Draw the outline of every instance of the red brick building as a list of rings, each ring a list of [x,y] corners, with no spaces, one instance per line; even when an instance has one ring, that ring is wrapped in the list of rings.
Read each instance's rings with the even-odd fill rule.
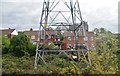
[[[75,40],[74,33],[72,32],[64,32],[63,37],[64,35],[64,42],[66,46],[66,49],[68,49],[72,47],[73,48],[75,48],[76,41]],[[87,32],[87,45],[89,50],[92,50],[95,46],[95,36],[94,32]],[[79,31],[78,35],[77,39],[78,38],[77,44],[78,42],[78,46],[84,46],[85,45],[84,40],[84,36],[82,36],[82,35]]]
[[[32,43],[35,44],[37,43],[38,39],[38,35],[39,31],[37,30],[33,30],[32,28],[28,31],[24,31],[25,34],[30,38]],[[45,44],[48,44],[55,41],[54,37],[55,39],[55,35],[56,33],[52,30],[46,29],[46,33],[44,34],[46,34],[45,39],[46,37],[45,42]],[[44,39],[44,37],[41,37],[40,42],[43,43]],[[44,32],[42,31],[41,31],[42,33]]]
[[[31,42],[31,43],[36,44],[38,37],[38,32],[40,31],[34,30],[33,32],[33,29],[29,29],[31,30],[25,31],[23,32],[30,38]]]
[[[57,35],[57,31],[56,33],[54,30],[47,28],[49,29],[46,29],[45,35],[46,33],[45,40],[45,44],[49,45],[49,43],[54,43],[54,44],[59,46],[60,49],[66,49],[64,50],[69,49],[73,48],[74,50],[75,46],[76,42],[75,43],[74,33],[72,32],[63,32],[62,36],[63,36],[63,40],[62,41],[61,36]],[[94,32],[87,32],[87,41],[88,49],[91,50],[95,47],[95,36]],[[37,43],[38,35],[38,31],[39,33],[38,29],[37,31],[31,29],[28,31],[24,31],[25,34],[30,38],[32,43],[35,44]],[[78,42],[77,40],[78,46],[84,46],[85,42],[84,44],[84,36],[83,38],[82,33],[79,32],[78,35],[79,33],[78,38]],[[45,38],[41,37],[40,42],[43,43],[44,39]]]

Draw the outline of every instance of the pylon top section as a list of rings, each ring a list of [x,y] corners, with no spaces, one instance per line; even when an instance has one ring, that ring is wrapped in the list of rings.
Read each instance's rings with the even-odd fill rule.
[[[61,26],[66,26],[67,28],[67,25],[69,29],[70,26],[74,27],[82,25],[83,20],[82,17],[79,4],[78,0],[44,0],[43,5],[42,13],[41,18],[40,24],[44,27],[54,26],[58,26],[58,24],[65,24]]]

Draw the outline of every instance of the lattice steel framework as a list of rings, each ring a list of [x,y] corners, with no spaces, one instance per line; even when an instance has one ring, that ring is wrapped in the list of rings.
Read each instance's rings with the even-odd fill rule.
[[[41,59],[47,66],[47,64],[44,59],[43,56],[47,52],[60,52],[59,54],[63,53],[69,58],[74,61],[74,60],[71,56],[66,53],[68,52],[76,52],[77,54],[78,61],[80,62],[84,59],[88,58],[88,60],[87,60],[89,64],[91,64],[90,59],[87,57],[86,56],[89,51],[88,52],[87,36],[88,26],[87,26],[85,21],[83,21],[80,9],[80,6],[78,0],[44,0],[42,10],[40,22],[40,26],[39,29],[37,45],[36,49],[35,64],[34,64],[36,69],[38,62]],[[54,31],[72,31],[74,33],[74,37],[76,42],[76,49],[72,50],[45,50],[44,48],[40,50],[39,51],[39,46],[41,38],[43,38],[43,43],[44,45],[46,40],[48,40],[44,37],[46,37],[45,33],[46,35],[46,29],[47,27],[60,28],[58,29],[54,29]],[[86,49],[86,50],[83,51],[83,50],[77,48],[78,44],[77,42],[79,41],[78,36],[78,32],[82,32],[84,37],[84,41]],[[81,58],[80,60],[80,55],[78,54],[82,54],[83,56],[82,60]]]

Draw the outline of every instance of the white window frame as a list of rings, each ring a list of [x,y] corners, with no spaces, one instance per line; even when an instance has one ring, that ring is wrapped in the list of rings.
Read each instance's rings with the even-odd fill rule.
[[[51,39],[55,38],[53,37],[55,36],[51,35]]]
[[[35,39],[35,35],[31,35],[31,39]]]
[[[71,40],[71,37],[69,35],[67,39],[70,40]]]
[[[93,43],[92,44],[93,49],[95,47]]]
[[[73,48],[75,48],[76,44],[75,43]]]
[[[80,38],[78,37],[78,35],[76,39]],[[75,41],[75,36],[74,39]]]
[[[92,42],[94,39],[94,37],[91,37]]]
[[[35,42],[33,42],[33,45],[38,44]]]
[[[88,41],[88,37],[84,37],[84,42],[85,40]]]
[[[57,40],[60,41],[60,39]]]
[[[80,46],[80,44],[77,45]]]

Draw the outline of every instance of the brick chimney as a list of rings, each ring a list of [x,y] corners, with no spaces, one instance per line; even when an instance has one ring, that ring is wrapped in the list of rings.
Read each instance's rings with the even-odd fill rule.
[[[31,29],[30,27],[30,31],[33,31],[32,27]]]
[[[12,28],[7,28],[10,30]]]

